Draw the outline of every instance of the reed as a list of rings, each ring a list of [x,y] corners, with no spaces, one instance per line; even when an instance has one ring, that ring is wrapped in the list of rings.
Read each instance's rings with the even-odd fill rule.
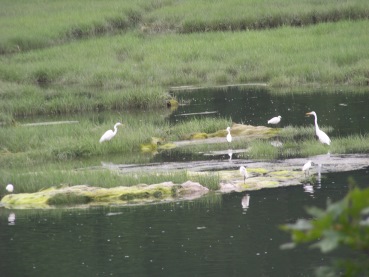
[[[271,2],[250,0],[246,1],[238,0],[213,2],[189,0],[173,5],[167,5],[153,11],[147,15],[145,15],[155,31],[167,31],[171,29],[184,33],[196,32],[227,31],[276,28],[282,26],[303,26],[325,22],[335,22],[340,20],[368,18],[368,3],[362,0],[347,2],[330,0],[322,2],[279,0]]]
[[[0,111],[12,115],[49,114],[72,113],[86,111],[134,108],[163,107],[169,97],[167,87],[185,85],[206,85],[257,82],[268,83],[275,87],[284,87],[325,84],[334,85],[366,85],[369,55],[365,45],[369,45],[369,40],[365,32],[369,27],[369,21],[345,21],[341,22],[321,24],[304,28],[283,27],[273,30],[226,33],[213,33],[180,35],[172,34],[157,36],[143,36],[136,32],[130,32],[121,36],[95,38],[76,42],[56,47],[9,56],[0,56],[0,71],[1,81],[5,88],[0,93]],[[216,42],[213,47],[208,47]]]
[[[86,2],[82,1],[69,0],[62,3],[44,0],[41,2],[33,0],[22,3],[6,0],[2,4],[3,15],[0,20],[1,27],[0,34],[1,39],[0,48],[0,53],[14,53],[53,46],[67,43],[71,41],[100,36],[108,34],[115,35],[133,28],[149,33],[176,32],[183,33],[196,32],[244,30],[274,28],[282,26],[305,26],[325,22],[336,22],[340,20],[355,20],[368,18],[368,6],[365,0],[356,0],[348,2],[329,0],[322,2],[279,0],[272,3],[252,0],[245,1],[237,0],[220,1],[214,2],[189,0],[178,2],[174,0],[124,1],[113,0],[107,5],[95,0]]]

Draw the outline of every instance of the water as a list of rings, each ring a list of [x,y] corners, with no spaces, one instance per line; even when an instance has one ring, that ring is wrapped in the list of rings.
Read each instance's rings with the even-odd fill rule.
[[[217,194],[193,201],[129,207],[98,207],[87,209],[23,210],[11,210],[0,208],[0,272],[0,276],[231,276],[312,276],[315,268],[324,265],[329,265],[332,259],[346,254],[342,251],[324,255],[317,250],[311,250],[304,246],[291,250],[280,250],[280,245],[290,241],[289,235],[279,230],[278,225],[295,222],[299,218],[308,218],[304,208],[308,206],[325,207],[327,199],[335,201],[341,199],[347,192],[347,178],[352,175],[361,186],[368,186],[369,174],[368,169],[345,173],[323,174],[321,183],[313,186],[308,185],[221,195]],[[266,125],[267,120],[277,115],[282,115],[281,127],[289,125],[299,126],[304,125],[313,127],[313,118],[306,118],[305,113],[313,110],[317,112],[320,125],[334,127],[330,137],[369,132],[366,121],[369,115],[366,94],[328,93],[272,95],[263,89],[249,90],[228,89],[214,91],[188,92],[182,96],[185,101],[191,100],[191,105],[181,106],[169,116],[167,111],[157,117],[164,116],[173,123],[199,116],[183,114],[211,112],[203,116],[218,116],[232,118],[233,122],[257,125]],[[177,157],[178,152],[172,151],[152,158],[149,162],[158,161],[163,162],[191,160],[191,157]],[[93,122],[103,120],[106,115],[89,115]],[[71,115],[64,118],[51,118],[55,120],[79,120]],[[28,118],[24,122],[35,122]],[[196,159],[205,159],[200,156]]]
[[[0,210],[0,248],[1,258],[0,271],[2,276],[231,276],[311,276],[315,267],[330,264],[332,258],[345,255],[336,252],[329,255],[322,254],[317,250],[308,250],[305,246],[292,250],[280,250],[280,245],[290,241],[289,235],[278,229],[278,225],[293,222],[300,218],[308,218],[303,207],[312,206],[325,207],[327,199],[334,201],[341,199],[348,190],[346,183],[348,176],[353,176],[359,184],[368,184],[368,169],[354,172],[331,174],[324,175],[320,186],[314,186],[312,191],[307,191],[301,186],[262,190],[244,193],[234,193],[223,195],[214,195],[208,198],[187,202],[181,202],[143,206],[126,207],[94,208],[82,210]],[[242,207],[241,200],[247,193],[249,197],[249,207]]]
[[[214,90],[204,89],[200,91],[190,91],[177,95],[186,103],[191,103],[188,105],[181,106],[169,117],[172,122],[187,120],[192,117],[200,117],[198,113],[207,112],[214,112],[214,113],[203,115],[209,117],[219,116],[220,117],[231,118],[233,122],[239,123],[250,124],[256,126],[261,125],[266,126],[268,120],[275,116],[282,115],[282,122],[277,126],[284,127],[289,125],[296,126],[309,126],[314,127],[314,118],[305,116],[306,112],[315,111],[318,116],[318,122],[321,127],[326,126],[331,126],[334,130],[330,136],[345,136],[351,134],[368,132],[369,109],[367,108],[368,98],[368,94],[364,93],[344,92],[340,91],[328,93],[317,92],[306,94],[301,93],[273,94],[264,88],[243,90],[236,88]],[[195,115],[182,116],[182,114],[193,114]]]

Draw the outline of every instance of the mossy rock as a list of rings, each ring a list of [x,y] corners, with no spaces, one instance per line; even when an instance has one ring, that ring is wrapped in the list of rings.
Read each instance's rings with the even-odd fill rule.
[[[173,99],[171,99],[167,101],[167,107],[169,107],[173,109],[174,107],[174,109],[178,107],[179,104],[177,100]]]
[[[191,134],[190,137],[191,140],[206,139],[208,138],[208,134],[206,133],[193,133],[195,134]]]
[[[121,204],[121,205],[133,203],[140,204],[162,201],[172,201],[177,199],[194,198],[200,197],[208,192],[209,190],[197,183],[189,181],[180,185],[170,182],[166,182],[158,184],[148,185],[140,185],[128,187],[101,188],[97,187],[92,187],[85,185],[57,187],[53,187],[48,189],[33,193],[8,194],[1,199],[1,204],[9,208],[51,208],[54,206],[87,205],[107,205],[112,204],[116,205]]]
[[[49,205],[53,205],[57,206],[62,205],[77,205],[86,204],[92,201],[91,197],[88,196],[75,193],[58,193],[48,199],[46,203]]]

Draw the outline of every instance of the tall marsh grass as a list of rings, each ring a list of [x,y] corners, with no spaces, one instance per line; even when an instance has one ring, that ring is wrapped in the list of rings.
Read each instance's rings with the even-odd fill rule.
[[[274,30],[227,33],[214,33],[179,35],[169,34],[164,36],[146,37],[133,32],[122,36],[84,40],[66,45],[38,51],[9,56],[0,56],[0,81],[4,88],[0,93],[0,110],[13,115],[70,113],[82,111],[129,108],[143,108],[164,106],[168,97],[168,86],[229,84],[255,82],[268,83],[276,87],[296,86],[309,84],[352,85],[365,85],[369,80],[367,75],[369,55],[366,47],[369,43],[369,39],[365,32],[369,27],[369,21],[348,22],[342,22],[322,24],[303,29],[287,27]]]
[[[9,53],[16,53],[20,51],[28,51],[33,49],[49,47],[68,42],[72,40],[98,36],[109,33],[113,34],[136,26],[141,20],[143,13],[160,6],[162,1],[146,1],[142,0],[132,1],[123,1],[115,0],[104,3],[100,1],[81,1],[69,0],[61,2],[45,0],[39,1],[14,1],[6,0],[2,2],[2,9],[3,13],[0,19],[1,28],[0,33],[1,40],[0,47],[0,54]]]
[[[305,26],[325,22],[336,22],[340,20],[346,20],[365,19],[369,17],[368,3],[364,0],[348,1],[341,1],[329,0],[322,2],[314,1],[295,1],[291,0],[263,1],[251,0],[211,1],[213,2],[203,1],[190,0],[172,5],[167,5],[146,15],[146,21],[150,22],[155,30],[167,31],[167,29],[173,29],[183,33],[198,32],[221,31],[229,31],[274,28],[282,26]]]

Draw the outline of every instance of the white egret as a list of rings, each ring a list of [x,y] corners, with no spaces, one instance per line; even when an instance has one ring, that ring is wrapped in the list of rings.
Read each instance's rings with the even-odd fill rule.
[[[6,187],[6,190],[11,193],[14,191],[14,186],[12,184],[8,184]]]
[[[268,124],[278,124],[281,120],[282,117],[280,116],[276,116],[278,117],[273,117],[272,119],[268,120]]]
[[[239,170],[241,175],[244,177],[244,184],[247,177],[248,179],[248,174],[247,169],[243,166],[241,166]]]
[[[306,177],[306,172],[307,172],[309,176],[309,171],[311,167],[315,165],[310,159],[309,161],[304,164],[302,168],[302,170],[304,173]]]
[[[317,116],[315,112],[314,111],[306,113],[306,115],[314,115],[315,121],[315,126],[316,134],[319,139],[320,142],[324,144],[330,145],[331,141],[327,134],[321,130],[320,129],[317,122]]]
[[[230,131],[230,127],[226,127],[228,128],[226,129],[228,133],[226,137],[226,139],[228,142],[229,144],[232,140],[232,137]]]
[[[105,141],[109,141],[116,135],[117,131],[117,126],[121,125],[123,125],[119,122],[114,125],[114,132],[113,130],[109,130],[105,132],[102,136],[99,141],[101,143]]]

